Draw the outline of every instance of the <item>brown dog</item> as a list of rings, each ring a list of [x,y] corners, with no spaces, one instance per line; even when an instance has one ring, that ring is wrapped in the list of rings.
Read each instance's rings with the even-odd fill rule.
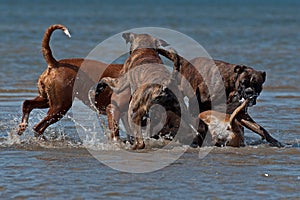
[[[169,45],[165,41],[155,38],[147,34],[124,33],[122,36],[126,41],[131,43],[130,51],[130,55],[125,62],[119,78],[111,78],[107,77],[102,79],[99,85],[108,85],[115,92],[112,96],[112,103],[109,107],[108,114],[109,127],[112,132],[112,138],[116,140],[118,139],[118,114],[125,111],[129,106],[128,115],[128,122],[134,133],[135,142],[133,148],[134,149],[141,149],[145,147],[141,133],[142,120],[146,115],[151,107],[157,99],[168,96],[162,93],[166,92],[166,86],[168,85],[171,78],[171,73],[162,65],[163,63],[160,57],[156,51],[157,47]],[[131,93],[134,93],[131,99]]]
[[[256,100],[262,90],[266,77],[266,72],[257,71],[250,67],[232,64],[222,61],[205,58],[195,58],[189,61],[177,54],[180,68],[179,71],[182,77],[184,77],[181,82],[181,90],[183,91],[184,95],[188,97],[191,106],[189,106],[190,112],[197,116],[199,113],[193,113],[193,110],[200,110],[200,112],[212,109],[212,103],[215,105],[221,105],[221,110],[230,113],[237,108],[241,101],[245,99],[251,99],[248,104],[251,106],[256,104]],[[263,138],[273,145],[279,147],[283,146],[280,142],[275,139],[262,127],[251,118],[245,110],[240,113],[241,119],[240,121],[242,125],[258,134]],[[173,52],[170,52],[163,49],[158,49],[158,53],[170,59],[175,57]],[[207,128],[200,119],[199,128],[200,135],[204,136]],[[202,138],[199,138],[196,142],[200,145],[203,143]],[[196,105],[200,109],[194,109]],[[193,89],[188,91],[189,86]]]
[[[208,125],[209,130],[212,137],[212,144],[218,146],[228,146],[237,147],[244,146],[244,130],[241,124],[240,123],[237,119],[238,115],[242,112],[246,112],[243,110],[248,106],[249,100],[250,99],[246,99],[240,106],[236,108],[232,114],[227,114],[216,111],[211,110],[207,111],[205,111],[199,114],[198,117]]]
[[[62,25],[58,24],[49,27],[45,32],[42,44],[42,49],[43,55],[48,65],[47,69],[40,75],[38,82],[38,87],[39,95],[35,98],[31,100],[24,100],[22,109],[23,113],[22,117],[22,121],[19,126],[18,132],[19,136],[23,133],[27,126],[30,112],[34,109],[39,108],[37,109],[49,108],[47,115],[44,119],[34,126],[35,135],[38,136],[42,135],[46,128],[50,125],[60,120],[70,108],[75,97],[81,100],[86,105],[90,106],[90,102],[88,96],[88,92],[91,87],[103,77],[118,77],[123,65],[113,64],[109,65],[96,61],[90,60],[86,60],[82,58],[75,58],[65,59],[57,61],[53,56],[49,44],[51,34],[56,30],[59,29],[63,30],[66,35],[70,36],[68,29]],[[110,103],[110,99],[112,92],[108,87],[102,94],[97,96],[96,103],[99,113],[106,114],[105,108]],[[75,79],[78,83],[78,88],[74,88]]]

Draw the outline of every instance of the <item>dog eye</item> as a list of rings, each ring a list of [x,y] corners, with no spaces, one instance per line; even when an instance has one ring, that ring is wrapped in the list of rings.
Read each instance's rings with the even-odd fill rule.
[[[249,83],[247,79],[242,79],[241,82],[242,85],[248,85],[248,83]]]

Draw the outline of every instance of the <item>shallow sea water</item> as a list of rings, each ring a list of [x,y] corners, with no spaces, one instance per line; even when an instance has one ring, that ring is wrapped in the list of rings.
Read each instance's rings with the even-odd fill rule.
[[[3,1],[0,5],[0,56],[0,154],[0,199],[7,199],[134,199],[230,199],[234,198],[251,199],[300,199],[300,175],[300,86],[299,60],[300,46],[299,23],[300,17],[298,1],[258,1],[244,2],[231,0],[226,2],[210,1],[154,1],[148,2],[132,1],[128,2],[118,1],[109,2],[93,1],[52,1],[48,2],[30,1],[21,1]],[[32,112],[27,131],[20,138],[14,134],[21,117],[21,105],[24,100],[33,98],[37,94],[36,81],[46,66],[40,51],[41,42],[45,29],[53,23],[61,23],[69,27],[72,35],[70,40],[58,33],[53,34],[51,45],[56,58],[84,57],[103,40],[117,33],[133,28],[151,26],[169,28],[186,34],[201,44],[213,58],[251,66],[258,70],[267,71],[267,79],[257,104],[249,110],[252,117],[263,126],[278,140],[288,145],[283,148],[271,147],[250,131],[246,131],[247,146],[242,148],[225,148],[209,147],[194,149],[183,146],[163,150],[160,159],[165,160],[164,153],[171,153],[184,149],[185,153],[177,160],[164,168],[148,173],[129,173],[113,169],[99,161],[84,145],[95,148],[106,162],[120,166],[127,166],[132,163],[117,156],[118,151],[122,155],[120,148],[99,141],[94,137],[80,138],[81,124],[74,119],[72,111],[59,122],[48,128],[45,134],[51,140],[47,142],[35,141],[32,128],[46,114],[47,110],[36,110]],[[153,148],[140,153],[154,152],[159,149]],[[91,121],[91,128],[96,127],[95,123]]]

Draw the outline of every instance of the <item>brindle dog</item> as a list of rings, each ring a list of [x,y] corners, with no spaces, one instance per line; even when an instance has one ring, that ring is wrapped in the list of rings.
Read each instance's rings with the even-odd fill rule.
[[[34,126],[35,135],[40,137],[48,126],[60,120],[71,107],[74,97],[76,97],[81,100],[85,104],[90,106],[90,102],[88,96],[88,92],[91,87],[103,77],[118,77],[123,65],[119,64],[113,64],[109,65],[101,62],[90,60],[86,60],[82,58],[75,58],[63,59],[58,61],[54,58],[49,44],[51,36],[54,30],[61,29],[67,35],[70,37],[69,31],[65,26],[58,24],[49,27],[46,31],[43,38],[42,47],[43,55],[48,65],[47,69],[40,75],[38,82],[38,96],[31,100],[24,100],[22,110],[23,112],[22,119],[17,132],[20,136],[24,132],[27,126],[30,112],[34,109],[38,108],[39,109],[49,108],[47,116]],[[105,110],[110,101],[112,90],[108,87],[102,94],[97,96],[95,105],[101,114],[106,114]],[[75,79],[79,84],[75,84],[80,88],[74,88]]]
[[[186,115],[187,111],[186,105],[183,101],[183,97],[181,92],[178,87],[178,69],[177,56],[171,59],[174,60],[174,66],[172,74],[169,75],[169,79],[158,83],[148,83],[142,85],[135,90],[130,101],[128,112],[128,122],[133,133],[134,134],[135,144],[134,148],[144,147],[144,143],[142,137],[142,127],[147,125],[146,131],[146,135],[155,138],[162,137],[171,140],[177,136],[176,139],[185,144],[190,144],[194,136],[198,134],[190,123],[190,119],[188,115]],[[184,135],[178,135],[179,128],[181,128],[181,132],[184,132]],[[155,70],[161,70],[160,68]],[[162,116],[165,115],[165,118]],[[153,75],[152,78],[154,80]]]
[[[126,41],[131,43],[130,51],[130,55],[125,62],[119,78],[111,78],[107,77],[102,79],[98,85],[97,91],[100,91],[108,85],[115,92],[112,96],[112,102],[108,109],[108,117],[109,127],[112,132],[112,139],[117,140],[119,136],[118,133],[118,116],[119,112],[124,112],[129,106],[128,117],[128,121],[134,133],[135,141],[132,149],[141,149],[145,147],[141,134],[141,127],[143,123],[143,119],[149,111],[149,109],[155,102],[160,103],[164,106],[169,99],[167,98],[172,98],[173,103],[176,102],[170,92],[166,88],[169,84],[171,78],[171,74],[168,69],[165,68],[161,59],[156,51],[157,47],[169,45],[165,41],[155,38],[147,34],[124,33],[123,37]],[[134,92],[132,99],[130,94]]]
[[[181,115],[181,108],[179,100],[170,88],[161,84],[152,83],[144,84],[135,90],[133,94],[129,105],[128,112],[128,121],[130,128],[133,132],[135,145],[134,143],[133,149],[141,149],[145,147],[142,134],[142,126],[150,126],[147,133],[148,136],[154,136],[154,137],[158,135],[158,133],[153,132],[153,127],[151,127],[151,120],[153,120],[153,116],[151,116],[152,112],[149,112],[152,106],[157,105],[162,106],[166,113],[167,117],[173,116],[177,116],[177,119],[180,119]],[[167,126],[166,121],[163,126],[165,127]]]
[[[181,56],[177,55],[180,67],[179,71],[182,77],[184,77],[181,82],[181,89],[185,96],[189,97],[190,101],[190,105],[199,106],[200,113],[201,112],[212,109],[212,104],[224,106],[226,107],[218,111],[225,111],[230,114],[240,105],[243,100],[250,99],[249,106],[252,106],[256,104],[256,100],[262,90],[266,77],[266,72],[257,71],[250,67],[233,64],[218,60],[213,60],[206,58],[195,58],[190,61],[188,61]],[[247,112],[246,108],[239,114],[240,122],[242,125],[256,133],[273,145],[279,147],[284,145],[275,139],[261,126],[252,119]],[[174,53],[163,49],[158,49],[158,52],[162,55],[170,59],[174,58]],[[200,135],[205,136],[207,127],[200,119],[199,128]],[[202,138],[196,138],[195,143],[202,145]],[[189,106],[190,112],[197,116],[199,113],[193,113],[194,107]],[[186,90],[187,86],[191,86],[193,90]],[[214,77],[218,77],[218,75],[221,75],[221,79],[214,79]],[[212,85],[212,88],[208,88],[208,85]],[[225,90],[225,94],[223,95],[223,90]],[[226,100],[225,105],[224,104],[224,99]]]

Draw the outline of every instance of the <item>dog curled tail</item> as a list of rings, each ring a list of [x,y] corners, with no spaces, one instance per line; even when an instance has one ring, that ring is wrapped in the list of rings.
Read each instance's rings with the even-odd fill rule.
[[[51,49],[49,44],[50,42],[50,38],[52,34],[55,30],[60,29],[70,38],[71,36],[67,28],[64,26],[60,24],[56,24],[51,26],[45,31],[42,43],[42,52],[45,59],[49,67],[56,67],[58,63],[58,61],[53,57]]]

